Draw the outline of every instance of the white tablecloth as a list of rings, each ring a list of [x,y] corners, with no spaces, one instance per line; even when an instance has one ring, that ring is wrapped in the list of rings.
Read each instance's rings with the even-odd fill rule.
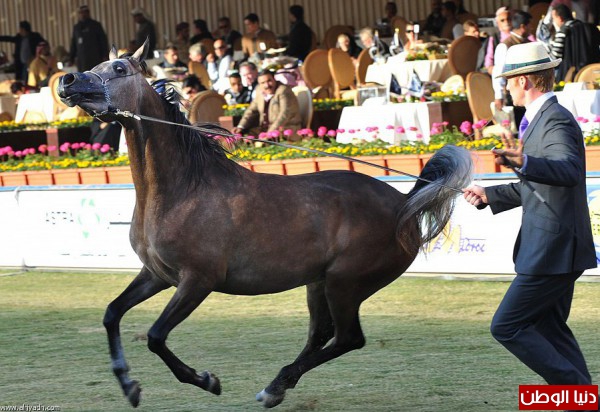
[[[442,82],[446,80],[451,74],[447,59],[404,61],[405,55],[401,54],[388,58],[385,64],[372,64],[367,68],[366,81],[377,83],[388,86],[391,80],[392,73],[402,87],[408,87],[414,70],[418,75],[421,81],[431,81]]]
[[[348,143],[355,139],[372,139],[376,137],[389,143],[398,143],[402,140],[413,140],[422,139],[425,143],[429,140],[431,125],[436,122],[443,122],[441,104],[437,102],[424,102],[422,103],[404,103],[380,105],[369,105],[345,107],[342,112],[338,129],[344,129],[344,133],[338,133],[336,140],[342,143]],[[367,132],[367,128],[378,127],[378,135],[375,137],[375,132]],[[405,133],[398,133],[396,127],[401,126],[405,129]],[[388,129],[388,126],[393,126],[393,129]],[[409,130],[414,127],[418,130]]]
[[[54,110],[54,101],[49,87],[42,87],[39,93],[24,94],[20,96],[16,111],[15,120],[17,122],[22,122],[27,112],[36,112],[42,114],[45,119],[40,119],[48,122],[53,120]]]
[[[577,90],[578,91],[555,92],[558,102],[566,108],[577,118],[579,117],[587,120],[587,122],[581,120],[579,123],[584,132],[599,128],[599,123],[594,121],[595,117],[600,115],[600,90]]]

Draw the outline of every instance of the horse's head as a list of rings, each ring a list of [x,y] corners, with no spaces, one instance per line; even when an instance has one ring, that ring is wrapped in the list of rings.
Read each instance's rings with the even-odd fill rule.
[[[111,48],[109,60],[98,65],[90,71],[66,74],[59,79],[58,94],[63,102],[71,107],[77,105],[89,114],[105,121],[119,120],[116,115],[117,110],[136,112],[138,104],[138,97],[143,87],[148,85],[144,77],[145,67],[144,60],[148,51],[148,39],[133,55],[119,58],[115,46]]]

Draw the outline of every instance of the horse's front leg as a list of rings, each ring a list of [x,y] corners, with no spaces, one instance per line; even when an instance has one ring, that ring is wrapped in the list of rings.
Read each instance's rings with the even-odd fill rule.
[[[130,379],[128,374],[129,368],[125,359],[120,337],[120,321],[125,313],[131,308],[153,296],[159,292],[169,287],[167,283],[152,275],[145,266],[138,275],[122,293],[112,302],[108,305],[103,322],[107,332],[113,371],[118,380],[125,395],[133,406],[137,407],[139,403],[141,389],[138,382]]]
[[[213,290],[205,288],[197,279],[184,276],[178,287],[176,292],[159,318],[148,332],[148,348],[162,359],[180,382],[192,384],[216,395],[220,395],[221,389],[219,379],[214,375],[206,371],[199,375],[172,353],[166,345],[166,340],[171,330],[188,317]]]

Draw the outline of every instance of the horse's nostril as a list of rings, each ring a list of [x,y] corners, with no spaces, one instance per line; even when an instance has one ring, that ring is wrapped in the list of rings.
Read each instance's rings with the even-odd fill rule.
[[[68,86],[75,82],[76,78],[76,77],[74,74],[70,73],[63,76],[63,84],[66,86]]]

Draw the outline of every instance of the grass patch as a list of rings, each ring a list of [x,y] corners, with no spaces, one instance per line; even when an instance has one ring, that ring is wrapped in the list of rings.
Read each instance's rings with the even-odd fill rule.
[[[365,302],[360,313],[368,345],[307,373],[295,389],[289,391],[278,411],[516,411],[518,385],[543,382],[494,341],[488,331],[490,319],[509,284],[503,282],[451,281],[429,279],[401,278]],[[134,277],[126,274],[46,273],[29,272],[21,275],[0,277],[0,405],[38,404],[60,405],[63,411],[131,411],[111,372],[105,333],[101,323],[105,307]],[[217,397],[192,386],[180,384],[159,358],[147,350],[145,335],[172,295],[172,290],[162,293],[130,311],[121,322],[122,336],[132,378],[140,381],[143,389],[140,411],[178,410],[243,411],[264,409],[254,399],[254,394],[264,388],[284,365],[292,361],[305,343],[308,320],[304,287],[287,293],[254,297],[245,297],[214,294],[171,334],[168,342],[172,350],[185,362],[200,371],[208,369],[221,379],[223,394]],[[600,369],[600,350],[598,346],[600,305],[600,283],[582,283],[577,284],[570,324],[579,340],[593,375],[597,376]]]

